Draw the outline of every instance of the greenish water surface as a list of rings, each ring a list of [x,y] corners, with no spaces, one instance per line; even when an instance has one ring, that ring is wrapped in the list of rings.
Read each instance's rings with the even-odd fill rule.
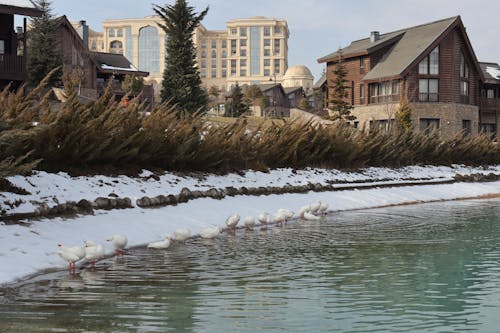
[[[96,271],[84,269],[74,276],[62,271],[38,276],[17,286],[0,290],[0,332],[331,332],[500,332],[500,199],[427,204],[348,212],[333,214],[320,222],[293,221],[286,226],[250,231],[239,230],[235,235],[224,235],[213,241],[194,239],[184,245],[176,244],[166,251],[152,251],[142,248],[130,250],[123,260],[110,259],[100,262]]]

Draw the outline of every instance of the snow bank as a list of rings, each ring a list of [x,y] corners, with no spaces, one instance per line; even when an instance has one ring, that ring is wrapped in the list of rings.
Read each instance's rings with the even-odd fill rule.
[[[272,213],[281,207],[297,211],[302,206],[318,200],[329,203],[331,212],[343,210],[368,208],[388,205],[474,197],[500,193],[500,182],[486,183],[457,183],[442,185],[426,185],[339,191],[331,192],[258,196],[239,196],[216,200],[208,198],[192,200],[187,203],[156,209],[144,209],[138,208],[110,211],[98,211],[95,215],[83,216],[68,220],[59,218],[27,222],[26,226],[18,225],[0,225],[0,284],[12,282],[44,269],[66,269],[66,264],[57,254],[57,243],[63,243],[69,246],[81,244],[86,240],[93,240],[105,245],[107,254],[112,252],[111,246],[104,241],[113,234],[118,233],[128,236],[130,246],[140,246],[159,239],[181,227],[190,229],[193,234],[197,234],[206,227],[212,225],[224,226],[225,219],[236,212],[243,217],[250,215],[254,216],[265,211]],[[287,184],[299,184],[303,182],[322,182],[340,180],[406,179],[410,177],[448,179],[456,173],[466,174],[491,172],[500,173],[499,167],[476,169],[456,166],[452,168],[422,168],[414,167],[397,170],[381,169],[368,169],[355,173],[345,173],[337,171],[313,170],[294,172],[290,170],[277,170],[267,174],[250,172],[243,176],[232,175],[224,177],[210,176],[203,180],[192,178],[182,178],[167,173],[158,181],[147,179],[135,180],[123,177],[80,177],[74,180],[63,174],[38,173],[30,177],[11,177],[11,181],[33,193],[32,198],[56,197],[60,200],[74,200],[87,196],[107,195],[110,190],[124,196],[162,194],[169,190],[179,190],[183,187],[193,188],[235,186],[251,186]]]

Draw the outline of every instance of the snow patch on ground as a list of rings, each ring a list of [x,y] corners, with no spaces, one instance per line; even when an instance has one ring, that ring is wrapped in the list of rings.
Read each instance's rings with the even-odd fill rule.
[[[370,208],[388,205],[474,197],[500,193],[500,182],[486,183],[458,183],[439,185],[426,185],[323,192],[261,196],[245,196],[227,197],[222,200],[207,198],[193,200],[183,204],[155,209],[144,209],[138,208],[109,211],[96,211],[95,215],[82,216],[71,219],[58,218],[28,221],[26,225],[5,225],[0,221],[0,284],[12,282],[44,269],[66,269],[66,264],[57,254],[57,243],[63,243],[69,246],[80,245],[86,240],[92,240],[104,245],[108,254],[112,253],[112,248],[105,240],[114,233],[128,236],[130,246],[141,246],[157,240],[179,228],[189,228],[194,236],[205,228],[214,225],[224,227],[226,218],[237,212],[241,217],[256,216],[265,211],[272,213],[283,207],[297,212],[301,206],[320,200],[329,203],[331,214],[341,210]],[[178,193],[184,186],[194,190],[232,186],[236,187],[281,186],[286,184],[299,185],[309,182],[322,183],[329,181],[368,181],[376,179],[401,180],[410,178],[450,180],[455,174],[500,173],[500,166],[484,168],[472,168],[461,166],[449,167],[411,167],[400,169],[369,168],[356,172],[342,172],[335,170],[312,169],[295,172],[289,169],[275,170],[269,173],[248,172],[244,175],[210,176],[204,178],[184,177],[166,173],[157,181],[152,178],[107,177],[101,176],[72,178],[63,173],[53,174],[38,172],[29,177],[10,177],[10,181],[32,193],[31,200],[57,199],[61,202],[86,198],[90,200],[98,196],[106,196],[110,193],[133,198],[169,193]],[[9,193],[1,193],[0,201],[26,197]],[[27,204],[17,208],[26,210],[34,208]],[[152,176],[147,171],[142,176]]]

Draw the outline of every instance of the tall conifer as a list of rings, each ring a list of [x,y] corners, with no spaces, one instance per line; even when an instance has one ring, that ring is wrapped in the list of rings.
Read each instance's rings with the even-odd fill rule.
[[[158,24],[165,32],[167,36],[167,45],[166,64],[163,76],[161,96],[162,101],[169,101],[177,106],[180,111],[187,111],[192,113],[202,110],[206,110],[208,100],[206,92],[201,88],[201,80],[199,72],[196,66],[196,51],[193,42],[193,35],[196,28],[207,14],[209,8],[196,15],[194,7],[189,6],[185,0],[176,0],[175,5],[166,5],[162,7],[155,4],[153,9],[163,20],[163,24]]]
[[[333,71],[334,77],[331,87],[331,93],[329,103],[329,107],[333,113],[332,119],[334,120],[341,119],[339,120],[349,121],[357,118],[350,114],[353,107],[347,100],[349,96],[348,89],[349,89],[346,78],[347,71],[342,60],[342,56],[340,55],[338,60]]]
[[[34,86],[38,85],[47,74],[54,69],[62,65],[62,59],[60,50],[57,39],[57,24],[56,20],[52,14],[51,2],[47,0],[38,0],[34,2],[40,8],[43,13],[40,17],[35,17],[31,20],[31,24],[28,33],[28,41],[29,49],[27,63],[28,77],[28,81],[30,85]],[[54,73],[49,81],[50,86],[60,83],[62,74],[62,69]]]

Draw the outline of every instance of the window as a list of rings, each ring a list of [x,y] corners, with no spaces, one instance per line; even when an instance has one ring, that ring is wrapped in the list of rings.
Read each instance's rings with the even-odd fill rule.
[[[206,78],[206,71],[207,70],[203,69],[201,71],[201,78]]]
[[[471,120],[462,119],[462,125],[463,133],[466,134],[471,134],[472,132],[472,125]]]
[[[274,42],[274,52],[275,54],[279,54],[280,52],[280,39],[275,39]]]
[[[91,42],[91,50],[96,50],[97,48],[97,44],[95,40]],[[0,54],[2,54],[2,50],[1,43],[3,41],[0,41]]]
[[[265,48],[267,46],[268,48],[271,44],[271,39],[264,39],[264,44]]]
[[[378,83],[373,83],[369,84],[369,93],[370,97],[369,102],[372,103],[380,103],[395,102],[399,101],[399,80],[395,80],[393,81],[386,81]],[[363,98],[364,96],[364,86],[363,88]],[[360,94],[361,92],[361,86],[360,88]]]
[[[269,67],[270,65],[270,59],[264,59],[264,65],[265,67]]]
[[[461,81],[460,84],[460,92],[462,96],[469,96],[469,83],[466,81]]]
[[[211,72],[211,78],[216,78],[217,75],[216,70],[217,69],[212,69]]]
[[[436,47],[434,50],[419,63],[418,73],[422,75],[438,75],[439,73],[439,47]]]
[[[206,48],[206,41],[207,40],[203,39],[201,41],[201,48],[204,49]]]
[[[112,41],[110,44],[110,52],[112,53],[119,54],[123,54],[123,45],[121,41]]]
[[[206,68],[206,60],[204,59],[202,59],[201,64],[201,68]]]
[[[217,40],[213,39],[212,41],[211,39],[211,48],[217,48]]]
[[[240,52],[240,56],[242,57],[246,57],[247,55],[246,49],[241,49]]]
[[[202,58],[206,58],[206,51],[204,50],[202,50],[201,55]]]
[[[216,59],[212,59],[211,62],[211,66],[212,68],[216,68],[217,66],[217,60]]]
[[[221,67],[225,69],[226,67],[227,69],[227,62],[228,61],[225,60],[221,61]]]
[[[3,54],[1,55],[5,54],[5,40],[0,40],[0,54]]]
[[[359,66],[360,70],[364,70],[365,66],[365,57],[363,56],[361,56],[359,60]]]
[[[481,124],[481,133],[483,133],[491,137],[492,139],[495,138],[496,134],[496,124],[483,124],[485,123]]]
[[[246,37],[247,35],[247,28],[245,27],[240,27],[240,36]]]
[[[490,99],[496,98],[494,96],[494,90],[492,89],[487,89],[486,94],[486,96],[489,100]]]
[[[419,101],[422,102],[438,102],[439,98],[439,80],[437,79],[420,79],[419,82]]]
[[[211,53],[211,58],[216,58],[217,54],[215,50],[212,50]]]
[[[460,58],[460,78],[469,78],[469,69],[464,57],[463,53],[461,53]]]
[[[365,87],[362,83],[359,87],[360,88],[359,92],[360,90],[360,96],[359,94],[360,100],[360,104],[364,104],[365,92]]]
[[[123,31],[120,27],[120,29],[117,29],[117,37],[123,37]]]
[[[270,36],[270,27],[264,27],[264,36]]]
[[[231,69],[236,68],[236,60],[231,60]]]
[[[222,40],[221,47],[222,48],[224,49],[227,48],[227,41],[226,40]]]
[[[426,118],[420,118],[419,123],[419,127],[421,132],[427,133],[427,134],[431,132],[439,129],[440,125],[440,119]]]
[[[231,28],[230,30],[230,34],[233,35],[237,35],[237,28]]]
[[[245,39],[240,39],[240,46],[243,47],[247,46],[247,40]]]
[[[246,69],[241,69],[240,72],[240,76],[245,77],[246,75]]]
[[[274,62],[274,73],[279,73],[280,71],[280,61],[279,59],[275,59]]]
[[[247,63],[246,59],[241,59],[240,62],[240,67],[246,67]]]
[[[264,56],[270,56],[270,50],[268,49],[264,49]]]
[[[233,39],[231,41],[231,48],[234,49],[237,47],[237,40]]]
[[[222,50],[222,58],[226,58],[227,56],[227,51],[226,50]]]
[[[228,70],[224,69],[222,71],[222,77],[225,78],[227,77],[227,71]]]
[[[270,76],[270,70],[268,69],[264,69],[264,76],[267,76],[265,77]]]
[[[274,34],[281,34],[282,32],[282,28],[279,26],[275,26],[274,29]]]
[[[110,28],[108,32],[108,36],[111,37],[115,37],[115,30],[112,28]]]

